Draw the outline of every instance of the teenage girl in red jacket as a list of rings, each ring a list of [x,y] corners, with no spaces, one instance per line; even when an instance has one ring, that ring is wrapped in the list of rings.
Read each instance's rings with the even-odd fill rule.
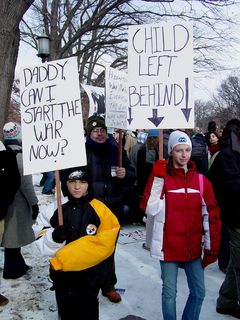
[[[194,163],[190,161],[192,146],[190,138],[183,132],[179,131],[175,131],[170,134],[168,145],[168,150],[170,157],[169,161],[160,160],[155,163],[152,173],[145,188],[144,197],[141,204],[141,208],[149,215],[154,216],[154,223],[153,236],[151,246],[151,255],[160,260],[161,270],[161,276],[163,284],[162,289],[162,311],[164,320],[176,320],[176,308],[177,276],[179,267],[184,268],[187,278],[190,293],[183,312],[182,320],[198,320],[200,313],[203,300],[205,295],[204,276],[203,269],[208,265],[216,261],[218,256],[220,232],[221,223],[219,217],[219,208],[214,196],[213,190],[210,182],[203,176],[197,173]]]

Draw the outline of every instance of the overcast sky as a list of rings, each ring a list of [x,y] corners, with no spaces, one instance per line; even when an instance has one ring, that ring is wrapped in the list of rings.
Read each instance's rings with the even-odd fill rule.
[[[228,30],[231,35],[237,37],[235,38],[239,40],[239,44],[232,44],[235,46],[234,50],[226,48],[225,52],[221,56],[223,67],[226,70],[215,72],[209,72],[198,74],[194,74],[194,86],[195,84],[194,97],[195,99],[210,100],[215,90],[221,83],[225,79],[230,75],[232,71],[237,69],[240,65],[240,43],[239,28],[240,20],[238,25],[233,26],[227,25],[223,26]],[[41,63],[41,59],[37,55],[37,51],[28,46],[21,42],[19,52],[15,74],[18,78],[19,71],[21,67],[26,66],[31,66],[36,64]],[[229,8],[225,11],[229,17],[233,18],[236,23],[239,15],[240,18],[240,13],[238,16],[238,12],[240,12],[240,5],[236,5],[230,9]],[[174,5],[183,4],[182,0],[176,0]]]

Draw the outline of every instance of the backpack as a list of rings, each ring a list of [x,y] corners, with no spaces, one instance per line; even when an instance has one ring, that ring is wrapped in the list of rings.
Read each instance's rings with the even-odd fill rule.
[[[0,194],[1,198],[0,205],[0,220],[6,217],[8,207],[13,201],[15,197],[16,193],[20,186],[21,180],[19,171],[16,158],[16,153],[12,149],[5,145],[5,150],[0,150]]]

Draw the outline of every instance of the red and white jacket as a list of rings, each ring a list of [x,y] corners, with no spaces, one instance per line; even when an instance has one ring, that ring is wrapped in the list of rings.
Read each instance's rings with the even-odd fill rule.
[[[171,261],[186,262],[202,257],[202,241],[204,238],[204,252],[208,254],[217,256],[219,248],[221,223],[219,216],[219,210],[210,181],[204,176],[201,177],[203,182],[203,189],[201,192],[199,175],[196,171],[194,162],[188,161],[188,171],[186,172],[181,168],[175,168],[171,166],[168,174],[165,178],[155,176],[151,174],[145,188],[144,195],[141,204],[141,209],[148,215],[154,216],[153,236],[151,247],[151,256],[164,261]]]

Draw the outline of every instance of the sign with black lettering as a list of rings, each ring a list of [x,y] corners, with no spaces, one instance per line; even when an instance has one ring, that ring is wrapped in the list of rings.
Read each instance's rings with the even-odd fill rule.
[[[106,117],[105,119],[107,127],[113,128],[126,129],[127,127],[127,117],[128,95],[128,78],[126,73],[115,69],[110,67],[106,67],[105,75],[106,91]]]
[[[84,89],[88,96],[89,102],[89,110],[88,117],[92,116],[90,115],[96,114],[104,117],[105,115],[106,110],[105,109],[105,88],[103,87],[98,87],[82,84],[81,85],[83,89]]]
[[[129,98],[128,113],[128,121],[130,128],[134,129],[139,128],[151,129],[156,128],[190,128],[194,127],[194,109],[193,86],[193,39],[192,22],[170,22],[153,25],[137,25],[129,27],[128,40],[128,94]]]
[[[82,114],[78,74],[77,57],[73,57],[65,59],[58,60],[30,67],[25,67],[21,69],[20,78],[21,117],[23,148],[23,154],[24,174],[30,174],[57,170],[77,166],[86,165],[86,156]]]

